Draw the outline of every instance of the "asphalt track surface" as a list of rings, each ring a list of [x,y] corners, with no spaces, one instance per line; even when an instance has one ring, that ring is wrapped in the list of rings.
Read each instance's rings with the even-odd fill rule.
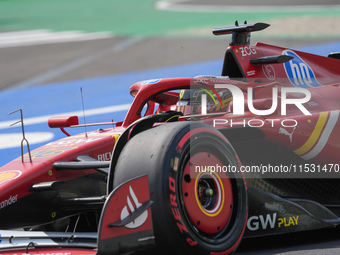
[[[68,112],[74,112],[81,113],[81,105],[79,88],[84,87],[85,109],[103,109],[112,105],[121,105],[120,109],[109,109],[107,114],[102,112],[89,114],[87,122],[107,121],[123,119],[127,108],[123,105],[128,105],[132,100],[128,93],[128,89],[131,84],[140,80],[164,77],[189,76],[204,74],[219,75],[222,62],[222,56],[230,38],[226,37],[181,37],[163,36],[163,30],[155,28],[153,34],[147,36],[138,31],[132,37],[116,30],[113,36],[100,39],[10,47],[0,47],[0,141],[1,134],[20,133],[20,127],[10,128],[6,126],[18,116],[7,116],[8,112],[20,108],[24,108],[24,114],[33,124],[28,123],[26,132],[47,132],[46,124],[34,118]],[[340,254],[340,228],[293,234],[243,240],[236,254],[283,254],[287,255],[300,254]],[[265,38],[264,42],[293,48],[297,47],[309,51],[315,51],[319,54],[326,55],[328,51],[338,48],[337,39],[325,37],[314,38],[292,38],[288,39],[274,38]],[[19,157],[20,149],[17,145],[10,148],[0,149],[0,166],[4,164],[15,155]],[[33,23],[25,22],[26,28],[23,24],[1,28],[8,31],[16,30],[21,26],[25,29],[36,29]],[[321,1],[284,1],[285,3],[314,5],[318,5]],[[208,1],[183,1],[177,4],[203,5]],[[53,130],[53,140],[63,137],[58,130]],[[223,0],[215,0],[208,3],[216,6],[223,4]],[[338,1],[322,1],[323,5],[336,5]],[[45,141],[31,145],[33,147],[42,145]],[[221,24],[220,19],[213,24]],[[49,29],[59,29],[50,25]],[[235,1],[226,1],[233,5]],[[221,25],[230,25],[230,21]],[[249,1],[244,1],[248,7]],[[101,31],[96,28],[92,31]]]

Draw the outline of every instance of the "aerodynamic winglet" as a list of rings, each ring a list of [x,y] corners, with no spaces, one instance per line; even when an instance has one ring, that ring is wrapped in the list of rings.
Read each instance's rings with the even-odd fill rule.
[[[214,28],[213,30],[213,34],[215,35],[230,34],[234,32],[241,33],[254,32],[263,30],[270,26],[269,24],[265,23],[254,23],[252,24],[247,24],[231,26]]]
[[[149,208],[153,203],[153,201],[149,200],[144,203],[127,217],[122,220],[119,221],[114,223],[110,223],[109,226],[110,227],[121,227],[126,225],[135,220]]]

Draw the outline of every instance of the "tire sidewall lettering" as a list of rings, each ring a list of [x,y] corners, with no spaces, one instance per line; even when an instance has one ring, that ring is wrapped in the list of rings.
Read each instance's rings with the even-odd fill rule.
[[[187,227],[183,220],[183,214],[179,206],[182,203],[179,200],[179,194],[178,187],[180,183],[180,177],[178,171],[171,167],[170,166],[170,171],[168,179],[169,179],[169,198],[173,219],[175,220],[178,230],[183,236],[183,240],[189,245],[193,247],[199,243],[195,239],[189,232]],[[185,135],[178,143],[176,147],[175,155],[172,156],[172,158],[181,157],[181,153],[183,152],[183,148],[185,148],[190,140],[191,135]]]
[[[168,177],[168,199],[170,203],[172,217],[178,230],[183,237],[182,240],[189,247],[197,247],[203,252],[201,248],[207,252],[201,254],[210,254],[211,250],[208,252],[210,245],[207,247],[204,240],[202,240],[192,232],[191,228],[189,225],[187,217],[183,211],[184,209],[183,201],[180,201],[180,188],[182,177],[180,172],[185,160],[184,160],[183,156],[188,149],[189,146],[194,146],[199,138],[199,134],[203,133],[207,135],[206,137],[214,137],[229,146],[231,145],[229,143],[223,135],[209,128],[205,128],[199,127],[195,128],[191,128],[186,134],[181,135],[174,145],[176,149],[171,156],[168,154],[168,163],[171,167],[167,168],[170,169]],[[214,251],[218,253],[228,254],[238,246],[244,232],[245,224],[241,235],[229,249],[226,250]],[[174,161],[175,157],[179,159],[178,167],[171,166],[171,160]],[[235,153],[235,160],[236,165],[240,166],[240,161]],[[243,177],[243,184],[245,185],[244,179]]]

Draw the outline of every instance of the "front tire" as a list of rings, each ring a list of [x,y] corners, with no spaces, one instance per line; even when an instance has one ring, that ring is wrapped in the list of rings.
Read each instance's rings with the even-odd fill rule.
[[[125,146],[119,158],[115,169],[114,180],[114,187],[132,178],[147,174],[149,179],[150,195],[154,203],[152,207],[153,225],[157,250],[162,253],[194,254],[230,254],[238,247],[245,229],[247,217],[247,198],[245,181],[239,170],[239,160],[232,147],[219,131],[205,124],[197,122],[176,122],[162,125],[145,131],[133,137]]]

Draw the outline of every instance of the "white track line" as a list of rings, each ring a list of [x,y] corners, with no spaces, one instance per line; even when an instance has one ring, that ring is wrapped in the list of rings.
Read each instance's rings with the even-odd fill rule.
[[[0,33],[0,48],[36,45],[58,43],[78,41],[93,40],[100,39],[109,38],[113,36],[113,34],[109,32],[104,32],[86,33],[79,31],[68,31],[58,32],[47,30],[32,30],[28,31],[3,32]]]
[[[43,84],[45,82],[69,72],[90,63],[100,59],[104,57],[113,52],[117,52],[137,43],[143,39],[138,37],[137,37],[133,37],[122,41],[111,47],[107,49],[104,49],[94,54],[77,59],[67,64],[40,74],[31,78],[16,84],[12,84],[11,88],[22,88],[37,85]]]
[[[194,0],[161,0],[155,3],[155,8],[160,10],[182,12],[247,12],[251,11],[256,12],[270,12],[274,10],[288,11],[292,12],[313,11],[318,12],[321,10],[331,8],[340,8],[340,5],[291,5],[293,6],[285,5],[270,6],[262,5],[254,5],[250,6],[242,5],[232,5],[228,4],[222,5],[209,5],[207,0],[207,5],[197,5],[185,4]]]
[[[24,118],[24,125],[32,125],[36,124],[47,123],[47,122],[50,117],[59,116],[82,116],[84,111],[80,110],[82,111],[77,111],[64,113],[34,117],[28,118]],[[87,116],[96,115],[110,113],[129,110],[128,109],[130,108],[130,104],[124,104],[120,105],[112,106],[85,110],[86,117]],[[11,127],[9,126],[19,120],[15,120],[5,121],[0,122],[0,130],[9,128]]]
[[[0,134],[0,149],[6,149],[11,148],[20,147],[21,141],[23,137],[22,133],[8,133],[6,134]],[[25,133],[25,135],[28,140],[30,145],[32,145],[38,143],[46,142],[54,138],[54,134],[51,132],[27,132],[29,133]]]

